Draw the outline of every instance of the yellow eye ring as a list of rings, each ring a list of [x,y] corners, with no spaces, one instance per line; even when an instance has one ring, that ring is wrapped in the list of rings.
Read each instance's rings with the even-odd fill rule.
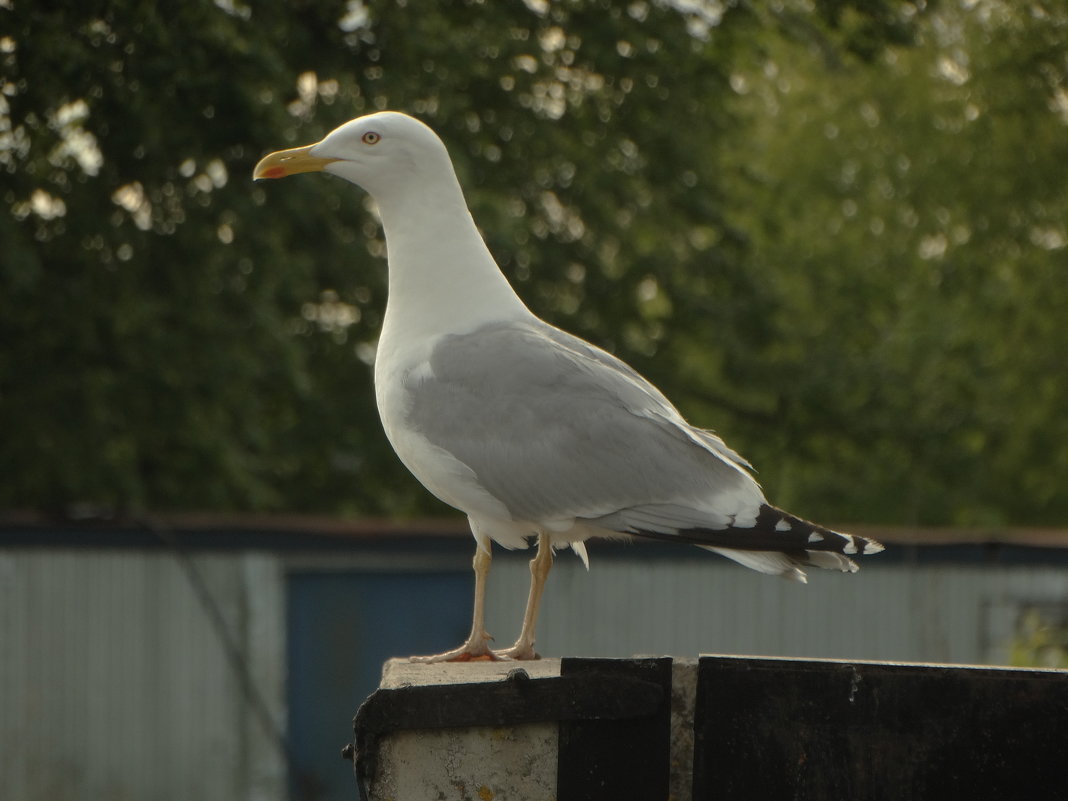
[[[381,140],[381,136],[376,132],[372,131],[368,131],[361,136],[361,140],[364,144],[371,145],[375,145]]]

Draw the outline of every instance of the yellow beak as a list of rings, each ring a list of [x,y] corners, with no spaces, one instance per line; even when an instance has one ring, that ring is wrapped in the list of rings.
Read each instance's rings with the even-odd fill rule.
[[[281,178],[300,173],[322,171],[326,165],[340,159],[314,157],[308,153],[315,145],[308,146],[293,148],[272,153],[262,158],[255,167],[253,173],[253,180]]]

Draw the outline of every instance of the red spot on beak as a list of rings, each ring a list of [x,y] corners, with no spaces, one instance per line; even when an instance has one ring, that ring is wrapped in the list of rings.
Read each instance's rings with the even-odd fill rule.
[[[263,178],[274,179],[285,177],[286,173],[285,169],[281,166],[273,166],[264,171]]]

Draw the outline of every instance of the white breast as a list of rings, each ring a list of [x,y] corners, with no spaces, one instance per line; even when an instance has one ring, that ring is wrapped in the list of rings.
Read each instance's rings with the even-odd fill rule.
[[[411,393],[418,392],[424,380],[432,374],[428,358],[411,349],[404,353],[388,349],[380,353],[375,366],[375,387],[378,409],[386,435],[403,464],[431,493],[447,504],[471,516],[508,522],[512,518],[506,507],[480,485],[473,470],[442,448],[432,442],[422,433],[413,429],[408,420]],[[426,340],[422,349],[428,355],[434,340]]]

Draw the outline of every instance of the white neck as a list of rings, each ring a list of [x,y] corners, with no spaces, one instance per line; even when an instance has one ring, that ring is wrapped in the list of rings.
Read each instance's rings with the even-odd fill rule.
[[[396,190],[376,193],[387,245],[389,275],[387,304],[379,349],[401,339],[413,343],[445,334],[467,332],[488,322],[529,317],[530,313],[503,276],[477,229],[465,202],[459,185],[449,168],[451,180],[426,182],[435,189],[400,187]]]

